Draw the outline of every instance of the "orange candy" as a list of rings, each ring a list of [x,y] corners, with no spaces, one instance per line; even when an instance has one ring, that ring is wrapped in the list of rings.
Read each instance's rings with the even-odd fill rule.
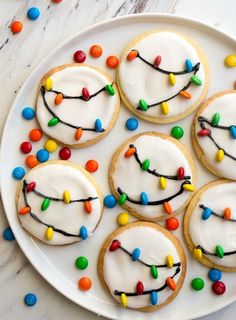
[[[173,230],[171,231],[178,229],[179,225],[179,223],[178,219],[174,217],[171,217],[167,219],[165,225],[166,223],[166,228],[169,230]]]
[[[166,281],[167,286],[173,291],[176,289],[176,284],[174,279],[170,277],[168,277]]]
[[[75,138],[77,141],[80,140],[81,136],[82,136],[83,132],[82,128],[78,128],[76,131],[75,136]]]
[[[13,21],[11,25],[11,30],[13,34],[15,34],[21,32],[21,31],[23,27],[22,23],[19,21]]]
[[[87,277],[82,277],[79,281],[78,286],[81,291],[86,291],[90,289],[92,284],[91,280]]]
[[[63,100],[63,96],[60,92],[59,94],[57,94],[54,100],[55,105],[57,105],[61,104],[61,103]]]
[[[85,210],[89,215],[92,211],[92,206],[90,201],[85,201],[84,206]]]
[[[102,47],[98,45],[95,45],[91,46],[90,50],[90,54],[93,58],[97,58],[101,56],[103,52]]]
[[[29,136],[30,140],[35,142],[39,141],[42,137],[42,131],[38,129],[33,129],[29,132]]]
[[[25,160],[25,164],[30,168],[32,168],[38,165],[38,160],[36,156],[34,155],[31,155],[27,156]]]
[[[108,67],[113,69],[117,67],[119,64],[119,59],[115,56],[108,56],[106,60],[106,63]]]
[[[172,214],[173,212],[172,208],[169,202],[164,202],[163,204],[164,210],[165,210],[167,214]]]
[[[19,215],[24,215],[28,214],[31,210],[31,208],[29,207],[24,207],[19,210]]]
[[[137,57],[138,53],[136,50],[132,50],[132,52],[131,50],[127,56],[127,60],[129,61],[132,61],[133,60]]]
[[[187,99],[191,99],[192,97],[192,95],[187,91],[180,91],[180,93],[179,93],[183,98]]]
[[[99,166],[97,161],[95,160],[90,160],[86,163],[85,167],[88,172],[92,173],[97,171]]]
[[[133,156],[136,150],[135,147],[130,147],[125,153],[125,158],[128,158],[132,156],[132,154]]]
[[[229,208],[225,208],[224,213],[224,219],[226,220],[230,220],[231,216],[231,209]]]

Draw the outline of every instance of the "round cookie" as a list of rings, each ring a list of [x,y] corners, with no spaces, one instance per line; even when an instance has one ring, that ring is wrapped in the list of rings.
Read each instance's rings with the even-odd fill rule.
[[[182,34],[171,31],[159,30],[142,33],[129,44],[123,51],[118,71],[118,78],[117,82],[123,102],[132,112],[145,120],[156,123],[170,123],[184,118],[193,112],[205,98],[208,89],[209,75],[209,69],[207,60],[205,55],[201,48],[189,38]]]
[[[194,119],[192,130],[192,135],[193,145],[200,160],[209,171],[220,177],[236,180],[236,154],[236,90],[227,90],[218,93],[209,98],[199,109]]]
[[[92,176],[85,170],[81,167],[67,161],[49,161],[36,167],[28,172],[21,182],[17,191],[16,200],[17,210],[21,224],[26,230],[39,240],[52,245],[62,245],[84,240],[91,235],[97,226],[101,218],[103,209],[101,190]]]
[[[41,81],[36,106],[36,112],[38,121],[41,128],[46,134],[62,144],[72,147],[84,147],[97,142],[109,133],[115,122],[119,112],[120,104],[118,91],[115,83],[105,74],[97,68],[83,64],[68,64],[53,69],[46,74]]]
[[[236,182],[228,180],[217,180],[203,186],[193,197],[186,211],[184,218],[184,234],[187,244],[195,259],[210,268],[216,268],[225,271],[236,271],[236,196]]]
[[[98,262],[98,272],[103,285],[109,290],[111,294],[123,307],[127,307],[142,311],[155,311],[166,305],[175,298],[182,286],[186,271],[186,263],[185,254],[179,240],[171,233],[159,225],[153,223],[140,221],[131,223],[123,227],[119,228],[109,235],[101,249]]]
[[[112,158],[109,173],[110,186],[120,205],[125,209],[138,218],[151,221],[157,221],[166,219],[172,214],[177,214],[184,209],[191,197],[196,181],[196,170],[193,158],[184,145],[175,139],[163,133],[151,132],[147,132],[136,135],[123,143],[114,154]]]

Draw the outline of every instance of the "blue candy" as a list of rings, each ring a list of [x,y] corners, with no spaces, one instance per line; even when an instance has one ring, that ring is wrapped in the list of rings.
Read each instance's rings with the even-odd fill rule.
[[[25,295],[24,299],[24,303],[28,306],[33,306],[37,303],[37,299],[36,295],[32,293],[29,293]]]
[[[46,162],[49,158],[49,152],[47,150],[43,149],[42,149],[38,151],[36,155],[38,160],[41,162]]]
[[[34,118],[35,116],[35,110],[30,107],[27,107],[23,109],[22,113],[22,117],[27,120],[30,120]]]
[[[126,125],[125,123],[127,129],[131,131],[133,131],[137,129],[139,124],[138,120],[135,118],[129,118],[128,120],[127,118]]]
[[[105,207],[110,208],[114,208],[116,206],[117,202],[116,198],[111,194],[106,196],[105,195],[104,202],[103,200]]]
[[[230,128],[230,132],[233,139],[236,139],[236,127],[235,126],[231,126]]]
[[[12,173],[13,178],[17,179],[15,180],[21,180],[24,176],[25,174],[25,170],[21,167],[18,167],[14,168],[14,169]]]
[[[211,215],[212,214],[212,210],[209,208],[205,208],[203,212],[202,213],[202,218],[203,220],[207,220]]]
[[[188,72],[191,72],[193,68],[193,67],[192,63],[190,59],[186,59],[185,63],[186,69]]]
[[[30,20],[35,20],[40,16],[40,12],[38,8],[37,7],[33,7],[29,9],[28,8],[27,15]]]
[[[143,205],[147,205],[148,203],[148,197],[147,193],[143,192],[141,192],[140,199],[140,200],[142,204]]]
[[[156,291],[152,291],[151,293],[150,300],[151,298],[151,303],[152,305],[156,305],[158,301],[158,296]]]
[[[9,227],[5,229],[3,233],[3,238],[8,241],[12,241],[15,240],[14,234],[13,233],[10,227]]]
[[[208,275],[209,279],[213,282],[218,281],[222,278],[222,272],[220,270],[216,269],[210,269],[208,273]]]
[[[133,251],[131,256],[132,260],[133,261],[137,261],[139,259],[140,255],[140,253],[141,253],[139,248],[135,248]]]
[[[80,236],[84,241],[88,236],[88,232],[86,227],[84,226],[83,225],[80,229]]]
[[[100,119],[96,119],[95,122],[95,131],[97,132],[101,132],[102,130],[102,123]]]

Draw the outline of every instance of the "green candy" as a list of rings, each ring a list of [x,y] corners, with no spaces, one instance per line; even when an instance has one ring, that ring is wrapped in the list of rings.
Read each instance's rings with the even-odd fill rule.
[[[150,160],[148,159],[144,160],[144,162],[142,164],[142,170],[147,171],[149,168],[150,164]]]
[[[86,257],[82,256],[81,256],[77,258],[75,262],[75,265],[78,269],[83,270],[87,268],[88,266],[88,259]]]
[[[151,274],[154,279],[157,279],[158,277],[158,271],[156,266],[154,265],[152,265],[151,268]]]
[[[191,286],[194,290],[199,291],[203,289],[204,287],[204,283],[203,279],[199,278],[194,278],[191,283]]]
[[[221,245],[217,245],[216,248],[216,256],[222,259],[224,256],[224,251]]]
[[[191,77],[191,82],[196,85],[201,86],[202,84],[201,78],[200,80],[196,75],[195,77],[195,75]]]
[[[54,126],[58,124],[59,120],[59,119],[55,117],[53,118],[48,122],[48,126],[50,127]]]
[[[114,96],[115,95],[115,91],[112,85],[106,85],[105,88],[106,91],[109,95]]]
[[[171,132],[171,136],[178,140],[182,138],[184,134],[184,131],[182,127],[178,126],[174,126],[173,128],[172,126]]]
[[[43,202],[42,201],[41,210],[44,211],[49,207],[50,203],[50,198],[45,198]]]
[[[211,121],[212,125],[216,125],[214,126],[218,125],[218,124],[220,120],[220,115],[218,112],[214,114]]]
[[[148,110],[148,106],[147,102],[143,99],[140,99],[139,102],[139,106],[141,110],[146,111]]]
[[[118,202],[120,206],[121,205],[122,205],[126,202],[127,198],[127,194],[123,193],[120,195]]]

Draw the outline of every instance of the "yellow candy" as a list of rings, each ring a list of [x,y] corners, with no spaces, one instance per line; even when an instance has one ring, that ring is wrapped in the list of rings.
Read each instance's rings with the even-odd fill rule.
[[[121,297],[121,303],[122,307],[125,307],[123,308],[127,307],[127,297],[125,293],[122,293],[120,297]]]
[[[222,161],[224,158],[224,151],[221,149],[219,150],[218,151],[215,158],[216,162],[218,162],[218,163]]]
[[[53,234],[54,232],[52,227],[48,227],[46,230],[45,234],[45,238],[48,240],[51,240],[53,236]]]
[[[174,86],[176,83],[176,78],[174,74],[172,73],[170,73],[169,76],[169,82],[171,86]]]
[[[118,225],[119,225],[123,226],[128,224],[129,220],[129,216],[128,213],[124,212],[120,213],[117,217],[117,221]]]
[[[47,140],[44,145],[45,149],[49,152],[54,152],[56,150],[58,146],[56,142],[52,140]]]
[[[49,76],[49,78],[45,80],[45,85],[44,83],[45,88],[47,91],[51,89],[52,89],[53,85],[53,81]]]
[[[226,57],[225,58],[224,62],[225,66],[230,67],[236,67],[236,54],[232,54],[234,55],[229,55]]]
[[[64,191],[63,195],[63,199],[66,204],[69,204],[71,199],[70,200],[70,195],[69,191]]]
[[[202,250],[198,248],[194,248],[193,253],[193,257],[198,261],[202,259]]]
[[[185,191],[194,192],[195,190],[195,186],[191,184],[185,184],[184,183],[183,188]]]
[[[160,177],[159,184],[160,184],[160,188],[163,190],[165,190],[167,186],[167,182],[166,178],[162,177]]]
[[[173,261],[173,257],[170,255],[169,254],[166,258],[166,263],[168,268],[172,268],[174,263]]]
[[[167,115],[169,112],[169,106],[167,102],[162,102],[161,106],[161,110],[164,115]]]

